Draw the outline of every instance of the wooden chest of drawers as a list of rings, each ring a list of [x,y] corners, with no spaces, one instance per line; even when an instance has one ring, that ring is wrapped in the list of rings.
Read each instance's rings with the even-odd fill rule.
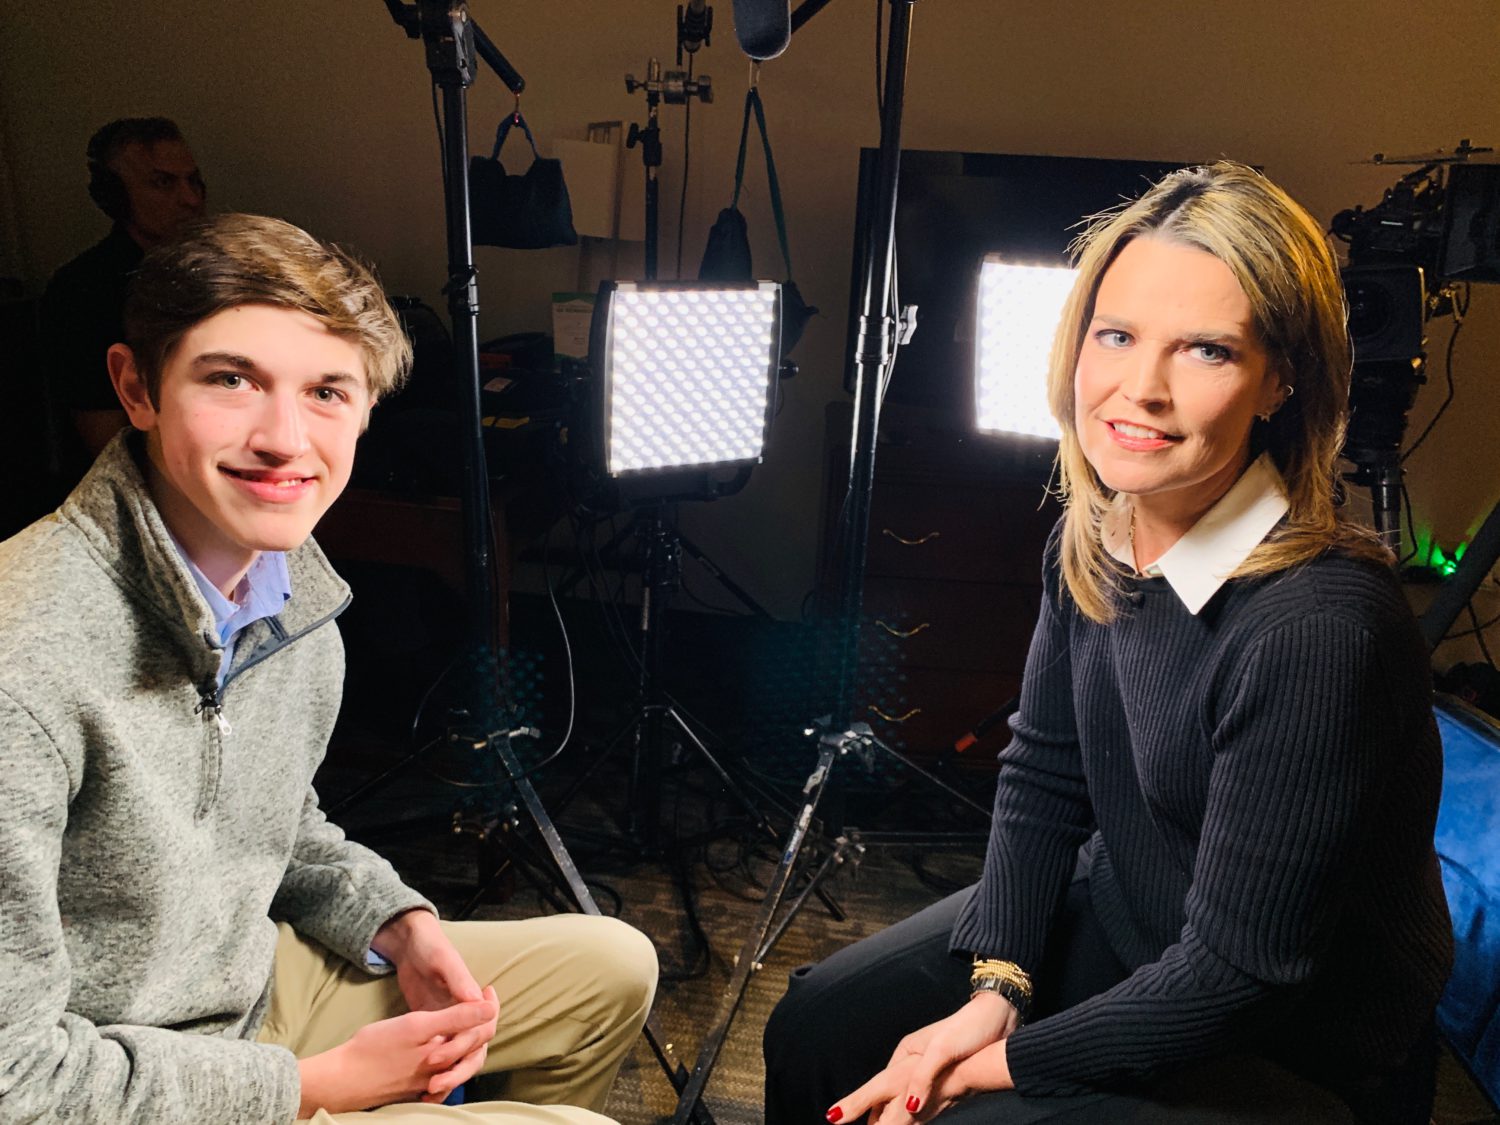
[[[1042,549],[1061,509],[1046,491],[1055,444],[964,433],[925,412],[889,406],[882,420],[871,506],[855,714],[892,746],[925,759],[950,752],[954,741],[1016,694],[1040,601]],[[847,402],[830,405],[826,420],[827,463],[821,585],[825,605],[835,605],[844,563],[839,557],[852,411]],[[1005,740],[999,729],[970,753],[976,764],[989,765]]]

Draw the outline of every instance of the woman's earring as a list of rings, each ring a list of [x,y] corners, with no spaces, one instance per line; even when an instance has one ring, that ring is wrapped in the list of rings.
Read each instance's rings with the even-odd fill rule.
[[[1271,408],[1265,412],[1255,416],[1263,422],[1269,422],[1272,415],[1283,406],[1292,396],[1295,392],[1295,388],[1289,384],[1283,384],[1280,389],[1283,393],[1279,401]]]

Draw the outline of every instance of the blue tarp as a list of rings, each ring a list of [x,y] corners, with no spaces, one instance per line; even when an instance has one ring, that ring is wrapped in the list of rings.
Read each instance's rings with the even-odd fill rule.
[[[1454,701],[1440,697],[1435,710],[1445,755],[1443,790],[1436,832],[1436,844],[1456,942],[1454,971],[1437,1010],[1438,1027],[1454,1051],[1462,1058],[1493,1101],[1500,1101],[1500,730],[1491,719]]]

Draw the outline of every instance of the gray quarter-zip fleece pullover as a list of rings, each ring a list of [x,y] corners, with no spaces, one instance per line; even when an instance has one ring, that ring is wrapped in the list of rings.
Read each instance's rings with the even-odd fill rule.
[[[269,999],[278,920],[360,966],[378,928],[401,910],[431,905],[403,884],[389,865],[326,821],[310,784],[339,707],[344,653],[333,619],[348,602],[348,589],[311,541],[287,555],[293,594],[279,615],[257,622],[242,634],[222,692],[215,688],[220,653],[212,614],[174,548],[137,465],[139,440],[117,437],[61,509],[0,545],[0,1123],[58,1121],[101,1123],[288,1123],[295,1117],[301,1090],[292,1054],[254,1041]]]

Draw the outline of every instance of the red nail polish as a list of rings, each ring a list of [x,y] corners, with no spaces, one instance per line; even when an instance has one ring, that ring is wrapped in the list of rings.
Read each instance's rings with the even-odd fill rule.
[[[826,1112],[825,1116],[830,1125],[836,1125],[843,1118],[843,1112],[840,1106],[835,1105]]]
[[[906,1108],[908,1112],[914,1114],[918,1112],[921,1106],[920,1099],[914,1095],[908,1097],[906,1104]]]

